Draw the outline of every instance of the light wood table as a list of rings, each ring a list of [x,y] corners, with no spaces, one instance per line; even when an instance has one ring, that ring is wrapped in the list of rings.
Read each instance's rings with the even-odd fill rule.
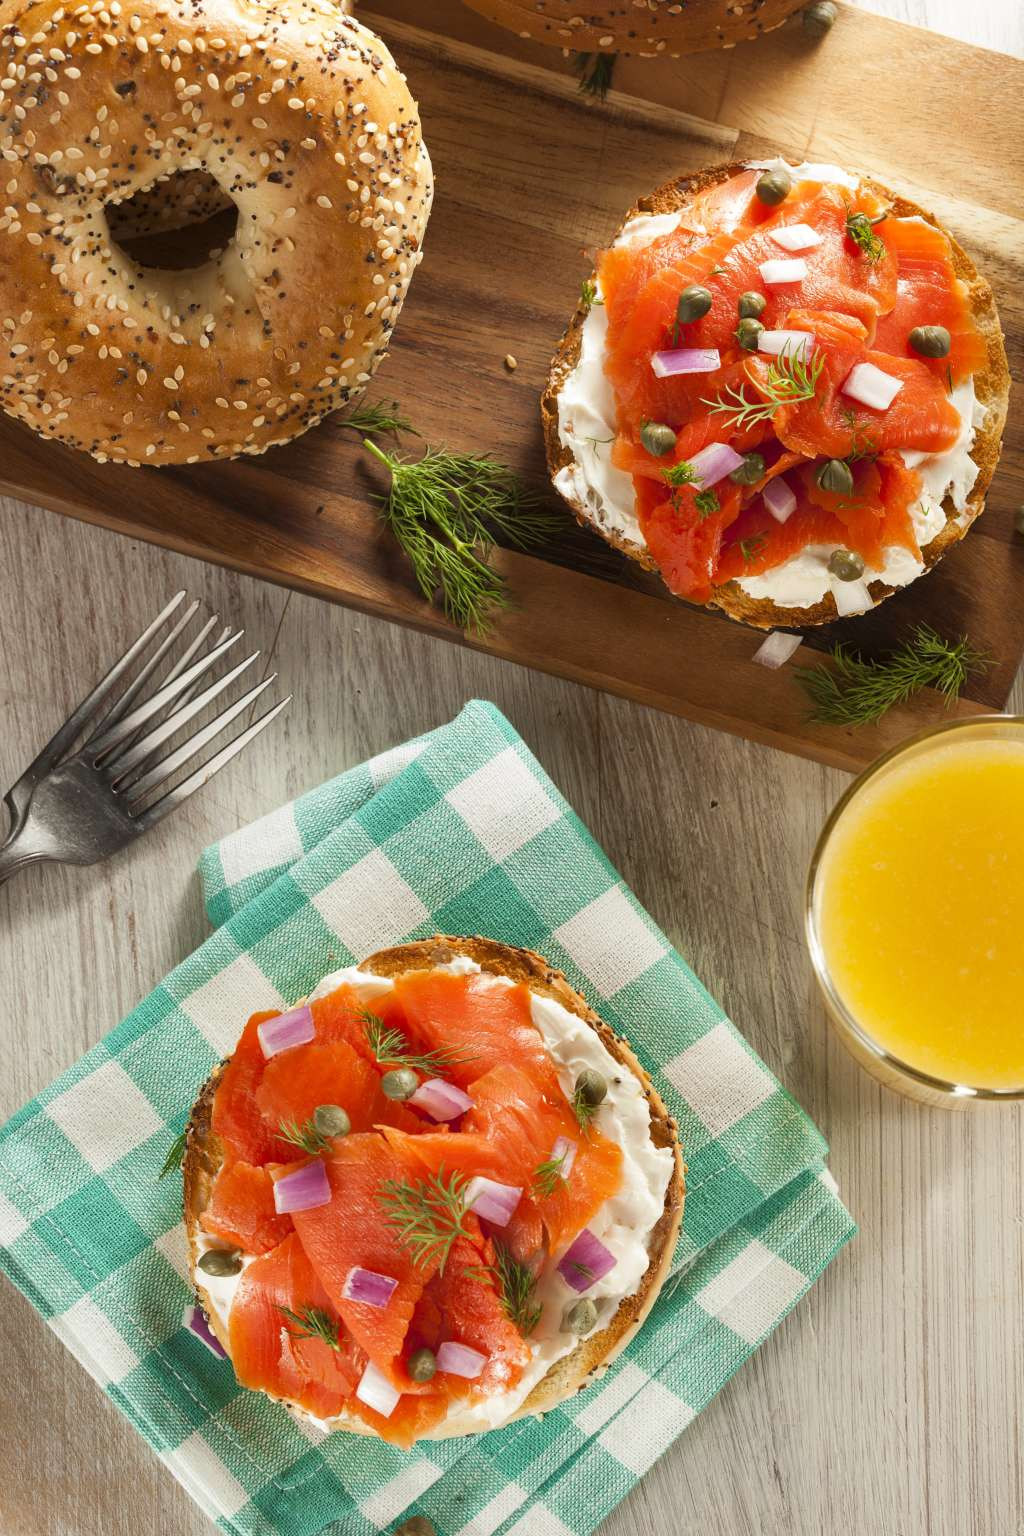
[[[801,883],[816,833],[845,781],[840,774],[638,707],[9,502],[0,519],[0,783],[9,783],[91,682],[175,588],[184,586],[261,645],[295,698],[282,723],[130,855],[89,871],[40,867],[0,891],[0,980],[4,1034],[0,1119],[38,1091],[85,1050],[206,935],[193,863],[203,845],[357,760],[452,716],[468,696],[489,696],[509,715],[643,900],[753,1044],[822,1126],[832,1143],[832,1166],[863,1229],[826,1277],[605,1525],[609,1536],[745,1536],[751,1532],[814,1536],[1018,1536],[1024,1529],[1021,1421],[1024,1404],[1024,1114],[1011,1108],[968,1116],[921,1109],[879,1089],[828,1035],[800,934]],[[20,1297],[5,1286],[0,1318],[0,1530],[7,1536],[206,1536],[207,1521]],[[865,0],[871,9],[1024,55],[1024,6],[1014,0]]]

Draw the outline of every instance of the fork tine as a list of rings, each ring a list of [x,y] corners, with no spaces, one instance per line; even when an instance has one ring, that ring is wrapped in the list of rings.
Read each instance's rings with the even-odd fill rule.
[[[108,754],[112,749],[125,743],[139,728],[153,719],[165,705],[177,698],[233,645],[241,638],[243,631],[238,631],[216,646],[203,657],[171,681],[163,685],[145,701],[90,743],[90,751],[97,759]]]
[[[125,714],[161,661],[200,607],[199,600],[193,600],[131,683],[111,708],[92,734],[92,740],[99,736]]]
[[[277,677],[275,672],[254,686],[180,746],[135,779],[127,775],[128,783],[121,779],[115,780],[113,786],[116,792],[126,794],[129,800],[136,803],[152,790],[167,779],[217,735],[264,692]]]
[[[290,694],[248,727],[197,770],[148,809],[135,817],[135,822],[141,833],[146,831],[206,783],[279,715],[292,700]]]
[[[177,678],[189,664],[216,625],[218,615],[213,615],[204,623],[199,631],[164,677],[161,686],[165,686]],[[177,702],[179,707],[193,696],[199,684],[195,682],[182,692]],[[230,636],[231,630],[229,626],[224,626],[214,644],[219,646]],[[125,745],[132,745],[144,728],[140,727],[138,731],[126,740]]]
[[[114,783],[121,781],[130,770],[137,766],[202,710],[248,668],[259,655],[258,651],[252,653],[183,706],[176,710],[125,751],[118,751],[103,765],[111,771]]]
[[[111,691],[164,623],[180,605],[186,595],[183,589],[177,593],[137,639],[96,685],[44,747],[19,781],[36,780],[55,767],[88,724],[95,718]]]

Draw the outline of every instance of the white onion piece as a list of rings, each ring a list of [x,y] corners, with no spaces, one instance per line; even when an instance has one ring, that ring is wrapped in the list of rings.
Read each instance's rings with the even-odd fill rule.
[[[856,363],[841,386],[842,393],[873,409],[881,411],[887,410],[903,386],[903,380],[893,377],[870,363]]]
[[[550,1155],[551,1161],[559,1164],[558,1172],[563,1180],[568,1180],[578,1152],[578,1143],[560,1135],[553,1144]]]
[[[390,1417],[398,1403],[401,1394],[373,1362],[367,1364],[354,1395],[366,1405],[386,1419]]]
[[[807,262],[800,258],[791,259],[771,259],[759,264],[759,269],[763,282],[770,286],[798,283],[807,276],[808,271]]]
[[[871,596],[866,582],[862,580],[854,581],[835,581],[829,583],[840,617],[862,613],[875,606]]]
[[[311,1009],[307,1006],[302,1006],[262,1022],[257,1028],[257,1035],[264,1057],[269,1059],[287,1049],[309,1043],[315,1038],[315,1030]]]
[[[720,366],[720,354],[718,349],[678,348],[653,353],[651,360],[651,369],[657,377],[662,378],[685,374],[708,373],[716,371]]]
[[[702,488],[708,487],[717,483],[743,462],[743,456],[739,454],[727,443],[712,443],[692,456],[689,461],[696,474],[696,483]]]
[[[756,664],[774,670],[784,665],[799,647],[802,642],[802,637],[781,631],[773,631],[766,638],[755,653],[752,659]]]
[[[822,237],[819,233],[805,223],[799,223],[794,225],[782,226],[767,231],[772,239],[783,248],[792,252],[797,252],[815,247],[821,243]]]
[[[758,337],[758,351],[770,355],[777,356],[785,352],[788,356],[805,360],[813,349],[815,342],[814,333],[804,331],[780,329],[762,331]]]
[[[784,524],[796,509],[797,498],[783,476],[777,476],[766,485],[762,494],[766,508],[778,522]]]
[[[296,1171],[273,1180],[273,1193],[275,1208],[278,1214],[289,1214],[317,1208],[328,1204],[331,1199],[331,1188],[324,1165],[319,1159],[314,1159]]]
[[[448,1341],[441,1344],[436,1355],[437,1368],[439,1372],[472,1380],[479,1377],[488,1361],[489,1357],[467,1346],[454,1341]]]
[[[493,1225],[506,1227],[522,1198],[523,1188],[509,1186],[482,1176],[471,1178],[465,1192],[465,1207]]]
[[[442,1079],[429,1079],[421,1084],[406,1102],[422,1110],[438,1122],[446,1122],[456,1119],[472,1107],[472,1100],[460,1089]]]

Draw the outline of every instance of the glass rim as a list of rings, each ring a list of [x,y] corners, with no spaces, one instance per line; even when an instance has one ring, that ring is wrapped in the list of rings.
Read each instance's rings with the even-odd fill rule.
[[[954,1083],[925,1072],[892,1053],[871,1036],[851,1013],[834,984],[817,927],[815,913],[815,893],[820,867],[835,828],[846,810],[857,795],[894,761],[930,740],[979,727],[1024,729],[1024,715],[986,712],[928,727],[891,748],[858,774],[847,787],[832,809],[817,839],[810,863],[805,887],[804,920],[805,935],[816,980],[836,1023],[850,1034],[870,1055],[897,1075],[904,1077],[936,1094],[959,1100],[1024,1101],[1024,1082],[1019,1088],[995,1089]]]

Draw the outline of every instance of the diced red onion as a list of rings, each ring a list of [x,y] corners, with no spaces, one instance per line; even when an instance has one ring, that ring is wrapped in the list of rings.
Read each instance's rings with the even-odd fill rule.
[[[584,1228],[570,1246],[557,1265],[557,1270],[568,1285],[578,1292],[583,1292],[611,1271],[617,1263],[616,1258],[589,1229]]]
[[[257,1034],[264,1057],[269,1059],[285,1050],[311,1042],[315,1037],[315,1029],[311,1009],[307,1006],[302,1006],[263,1022],[257,1028]]]
[[[441,1344],[437,1352],[437,1370],[445,1374],[454,1375],[471,1380],[477,1379],[481,1374],[490,1357],[456,1341],[448,1341]]]
[[[763,353],[776,356],[786,352],[788,356],[805,360],[815,344],[815,334],[805,331],[780,329],[762,331],[758,337],[758,350]]]
[[[802,281],[807,275],[808,270],[807,263],[801,258],[790,259],[770,259],[758,265],[763,282],[770,286],[790,284]]]
[[[349,1271],[343,1286],[342,1295],[345,1300],[360,1302],[375,1308],[383,1309],[388,1305],[398,1284],[397,1279],[374,1271],[355,1266]]]
[[[847,616],[863,613],[875,605],[865,580],[855,581],[835,581],[830,584],[839,616]]]
[[[842,393],[871,408],[881,411],[887,410],[903,386],[903,380],[886,373],[872,364],[864,362],[854,365],[841,387]]]
[[[763,498],[766,508],[779,523],[785,523],[795,510],[797,505],[796,496],[782,475],[778,476],[768,482],[763,491]]]
[[[559,1174],[563,1180],[567,1180],[572,1170],[578,1150],[578,1144],[568,1138],[559,1136],[551,1148],[551,1161],[559,1163]]]
[[[708,373],[716,371],[720,366],[720,354],[718,349],[679,348],[656,352],[651,359],[651,369],[657,377],[662,378],[685,374]]]
[[[472,1107],[472,1099],[458,1087],[441,1079],[424,1080],[406,1102],[421,1109],[437,1122],[453,1121]]]
[[[204,1313],[200,1307],[196,1306],[185,1311],[185,1325],[213,1353],[221,1358],[227,1358],[227,1354],[212,1330]]]
[[[471,1180],[465,1191],[465,1207],[493,1225],[506,1227],[522,1197],[523,1191],[521,1187],[512,1187],[479,1175]]]
[[[772,631],[754,654],[753,661],[762,666],[774,670],[784,665],[799,647],[802,642],[802,636],[789,634],[782,631]]]
[[[822,235],[805,223],[799,223],[793,225],[779,226],[768,231],[772,239],[783,248],[792,252],[797,252],[815,247],[821,243]]]
[[[297,1170],[274,1180],[273,1185],[274,1204],[278,1214],[290,1214],[320,1207],[329,1203],[331,1199],[331,1188],[323,1162],[319,1159],[314,1159]]]
[[[356,1388],[355,1396],[361,1401],[384,1418],[389,1419],[402,1395],[376,1365],[368,1363]]]
[[[703,489],[717,483],[743,462],[743,456],[738,453],[727,443],[712,443],[692,456],[689,462],[697,477],[696,483]]]

